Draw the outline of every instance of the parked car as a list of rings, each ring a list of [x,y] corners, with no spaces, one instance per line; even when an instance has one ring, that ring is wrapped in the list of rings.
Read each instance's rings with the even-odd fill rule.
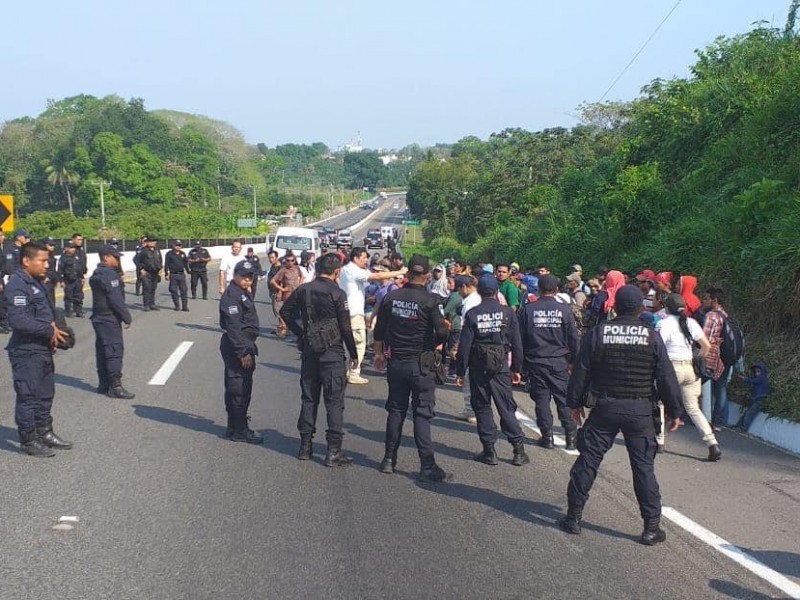
[[[348,229],[344,229],[339,231],[336,239],[336,244],[337,248],[351,248],[353,243],[352,232]]]
[[[379,229],[369,229],[364,240],[364,245],[367,249],[371,249],[375,248],[382,249],[384,245],[383,238]]]

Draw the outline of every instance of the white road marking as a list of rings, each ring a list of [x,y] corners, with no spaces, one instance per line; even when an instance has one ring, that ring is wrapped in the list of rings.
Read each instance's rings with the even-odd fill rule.
[[[662,507],[662,515],[708,545],[730,558],[737,563],[780,590],[791,598],[800,599],[800,586],[781,574],[762,563],[739,548],[701,526],[678,511],[669,507]]]
[[[534,420],[519,409],[515,413],[519,422],[524,426],[541,436],[541,432]],[[555,433],[553,435],[555,445],[564,452],[570,455],[577,456],[580,453],[576,450],[566,450],[566,441],[564,437]]]
[[[77,523],[80,519],[76,516],[61,516],[58,520],[58,524],[65,523]]]
[[[194,342],[188,341],[183,341],[178,346],[162,365],[160,369],[155,374],[148,383],[148,385],[165,385],[171,375],[177,367],[180,362],[190,349]]]

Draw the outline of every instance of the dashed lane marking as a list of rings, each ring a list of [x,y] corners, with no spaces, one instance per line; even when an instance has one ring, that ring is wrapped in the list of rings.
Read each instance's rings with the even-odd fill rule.
[[[533,431],[538,435],[541,436],[541,432],[536,423],[532,418],[520,410],[515,413],[519,422],[527,428]],[[569,455],[578,456],[579,452],[576,450],[566,450],[566,439],[561,435],[554,433],[553,436],[555,445],[561,450]]]
[[[697,538],[780,590],[790,598],[800,599],[800,586],[781,574],[767,566],[739,548],[713,533],[671,507],[662,507],[662,515]]]
[[[183,341],[178,346],[162,365],[148,383],[148,385],[165,385],[171,375],[192,346],[194,342],[188,341]]]

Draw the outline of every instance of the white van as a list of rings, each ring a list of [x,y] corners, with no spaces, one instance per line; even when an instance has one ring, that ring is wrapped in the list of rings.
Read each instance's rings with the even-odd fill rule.
[[[283,257],[287,250],[291,250],[298,258],[302,251],[306,250],[314,252],[316,257],[321,256],[321,248],[319,235],[319,231],[310,228],[290,227],[279,227],[276,232],[274,242],[272,246],[277,253],[279,257]]]
[[[385,241],[393,238],[395,234],[393,226],[381,226],[381,236]]]

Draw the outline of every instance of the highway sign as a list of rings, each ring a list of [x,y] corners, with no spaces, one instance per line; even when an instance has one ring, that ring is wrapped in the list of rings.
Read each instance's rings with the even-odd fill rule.
[[[0,195],[0,228],[4,232],[10,232],[14,230],[14,200],[12,195]]]
[[[257,225],[257,221],[253,218],[241,218],[237,220],[237,226],[239,229],[246,228],[255,228]]]
[[[420,222],[419,220],[405,220],[401,223],[405,225],[417,226],[421,223]]]

